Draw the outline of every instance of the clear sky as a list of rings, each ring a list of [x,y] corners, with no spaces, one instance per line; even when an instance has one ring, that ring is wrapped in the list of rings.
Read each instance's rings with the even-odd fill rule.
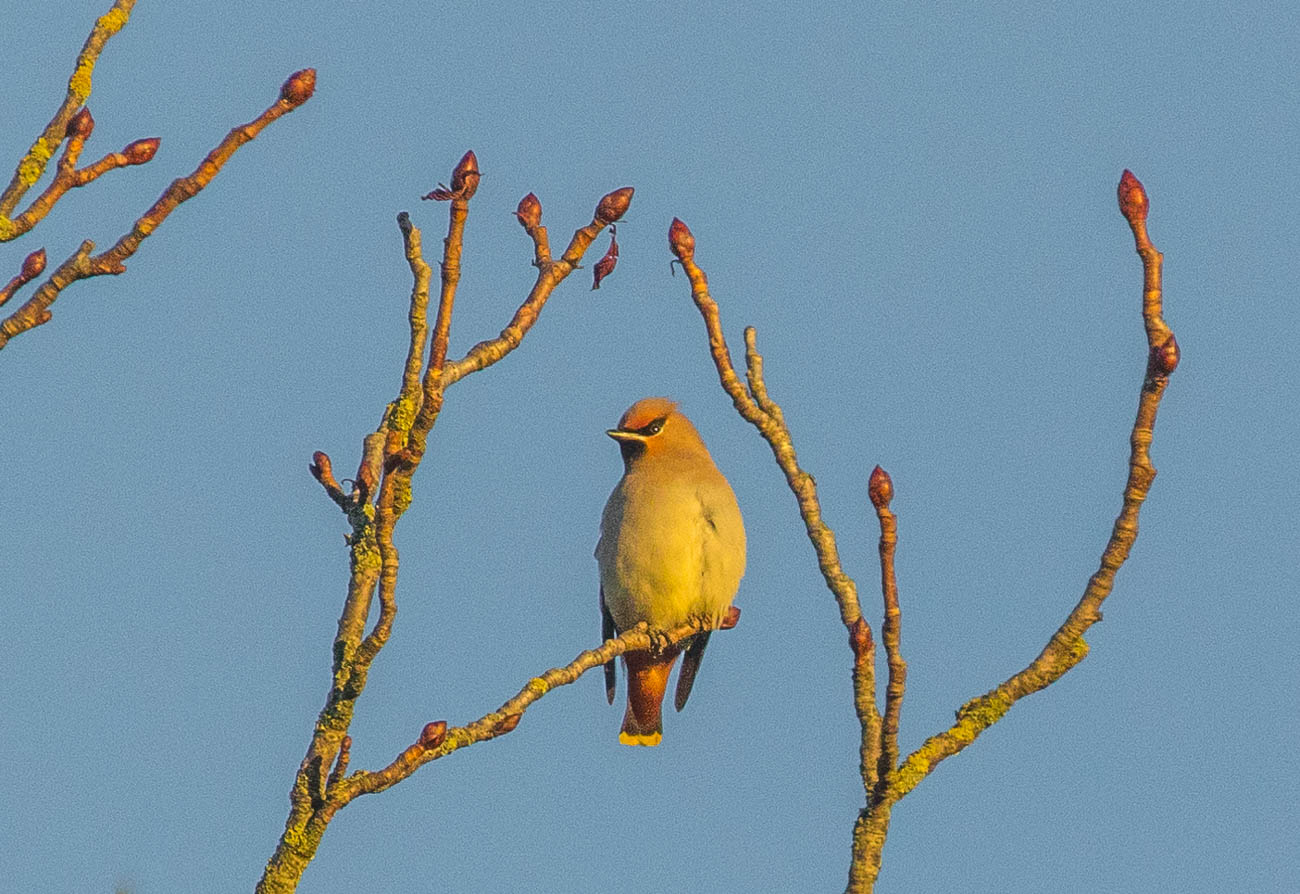
[[[618,270],[594,293],[584,270],[563,284],[518,352],[451,390],[400,529],[399,617],[352,725],[354,768],[382,767],[435,718],[464,724],[599,639],[594,548],[600,510],[622,467],[605,430],[639,396],[677,398],[735,487],[750,536],[740,627],[715,637],[686,712],[668,715],[661,748],[624,749],[597,673],[537,703],[513,734],[433,763],[393,790],[352,803],[331,824],[302,891],[834,891],[844,886],[852,821],[861,802],[846,636],[772,455],[720,391],[684,277],[670,277],[665,232],[673,215],[690,224],[735,351],[745,324],[757,327],[772,396],[781,404],[874,626],[879,624],[875,524],[864,485],[876,462],[894,476],[908,692],[900,738],[906,752],[1035,655],[1083,591],[1118,510],[1143,363],[1140,265],[1114,196],[1121,170],[1131,167],[1151,195],[1151,236],[1166,258],[1166,313],[1184,352],[1158,421],[1152,457],[1160,473],[1087,661],[940,768],[895,809],[879,891],[1293,891],[1300,887],[1297,546],[1298,84],[1300,32],[1290,3],[646,4],[142,2],[96,70],[90,159],[146,135],[163,138],[152,164],[114,173],[63,201],[35,233],[0,248],[3,279],[37,246],[62,261],[84,237],[106,245],[232,126],[255,117],[293,69],[318,68],[317,96],[242,150],[207,191],[174,214],[117,277],[76,284],[56,303],[51,324],[16,339],[0,357],[6,691],[0,704],[0,887],[17,891],[249,891],[283,828],[289,787],[328,685],[330,644],[347,582],[346,523],[306,470],[315,449],[347,474],[399,383],[410,281],[395,216],[408,209],[436,257],[447,207],[418,201],[472,147],[485,174],[470,212],[452,355],[499,331],[532,282],[531,246],[509,212],[527,191],[538,194],[553,241],[562,244],[608,190],[634,184]],[[109,0],[63,0],[1,15],[0,153],[10,170],[59,103],[78,47]]]

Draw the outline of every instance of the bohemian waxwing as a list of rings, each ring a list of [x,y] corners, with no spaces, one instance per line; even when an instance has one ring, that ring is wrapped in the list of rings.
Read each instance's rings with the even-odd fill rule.
[[[607,639],[644,621],[654,630],[666,630],[703,616],[717,624],[726,613],[745,570],[746,541],[742,518],[733,491],[713,461],[695,428],[670,399],[652,397],[639,401],[627,410],[616,428],[606,433],[620,445],[625,471],[606,503],[601,522],[601,535],[595,551],[600,573],[602,632]],[[707,632],[654,654],[641,652],[624,655],[628,679],[628,703],[620,735],[622,744],[654,746],[662,740],[661,707],[671,669],[684,646],[685,654],[676,689],[675,708],[680,711],[686,702],[710,636]],[[614,661],[605,668],[607,699],[614,702]]]

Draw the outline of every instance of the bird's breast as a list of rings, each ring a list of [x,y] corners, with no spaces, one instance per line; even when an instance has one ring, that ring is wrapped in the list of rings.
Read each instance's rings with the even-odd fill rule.
[[[745,567],[745,541],[743,523],[732,491],[720,474],[710,467],[711,475],[669,476],[627,474],[613,492],[606,507],[597,554],[606,604],[620,630],[644,621],[657,628],[673,627],[701,614],[717,619],[731,602]]]

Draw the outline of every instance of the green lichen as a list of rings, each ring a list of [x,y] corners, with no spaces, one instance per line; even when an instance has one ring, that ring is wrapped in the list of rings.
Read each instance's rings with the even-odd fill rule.
[[[1003,717],[1014,702],[1010,697],[995,690],[963,704],[957,713],[957,723],[946,732],[928,740],[892,774],[889,784],[890,799],[895,801],[907,794],[944,759],[974,741],[979,734]]]
[[[412,501],[412,493],[409,479],[402,476],[393,476],[393,505],[396,514],[400,516],[408,509]]]
[[[372,532],[366,532],[361,536],[354,539],[351,550],[352,566],[355,571],[369,571],[377,574],[381,568],[382,561],[378,547]]]
[[[0,242],[8,241],[16,237],[17,232],[17,227],[10,218],[0,215]]]
[[[995,690],[992,692],[968,702],[957,712],[958,724],[953,728],[954,733],[961,729],[965,733],[968,728],[972,735],[963,741],[972,741],[978,733],[995,723],[1007,712],[1013,703],[1010,698]]]
[[[895,799],[900,798],[912,790],[931,770],[933,765],[929,756],[925,753],[928,746],[923,746],[894,771],[889,784],[889,792]]]
[[[409,432],[414,422],[417,411],[416,403],[412,397],[408,396],[396,401],[390,405],[389,419],[391,427],[395,430]]]

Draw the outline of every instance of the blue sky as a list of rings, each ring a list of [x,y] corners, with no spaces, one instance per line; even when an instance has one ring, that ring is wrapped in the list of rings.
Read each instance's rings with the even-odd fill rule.
[[[1184,356],[1161,410],[1152,456],[1160,473],[1087,661],[940,768],[895,809],[879,891],[1285,891],[1300,885],[1297,853],[1297,467],[1297,29],[1287,4],[538,4],[384,4],[143,2],[105,51],[96,73],[89,159],[146,135],[163,138],[157,158],[70,195],[33,234],[0,248],[3,271],[41,245],[60,261],[85,237],[106,245],[232,126],[255,117],[293,69],[318,68],[317,96],[242,150],[208,190],[175,213],[118,276],[71,286],[48,325],[15,340],[0,356],[8,646],[0,736],[9,769],[0,788],[5,885],[15,890],[197,892],[251,889],[283,826],[289,786],[328,684],[329,648],[346,584],[345,522],[305,470],[314,449],[348,471],[399,382],[410,281],[394,216],[409,209],[433,258],[446,228],[445,207],[418,201],[472,147],[485,174],[470,214],[452,355],[499,331],[532,282],[531,246],[509,212],[529,190],[540,196],[553,242],[563,243],[609,189],[635,185],[616,272],[594,293],[584,270],[562,285],[517,353],[452,389],[397,535],[403,558],[395,635],[375,664],[353,728],[353,767],[386,765],[431,720],[467,723],[599,638],[593,550],[600,510],[621,469],[605,431],[635,398],[662,393],[680,400],[736,489],[750,536],[740,627],[714,639],[687,711],[669,716],[661,748],[623,749],[597,674],[541,701],[513,734],[433,763],[394,790],[353,803],[334,820],[300,890],[818,891],[842,888],[860,789],[845,635],[777,467],[718,387],[685,279],[669,275],[665,230],[674,215],[690,224],[735,351],[744,325],[756,325],[771,394],[782,406],[873,624],[879,624],[875,527],[864,485],[876,462],[894,476],[908,692],[899,740],[907,752],[950,722],[955,708],[1029,662],[1083,591],[1118,509],[1143,362],[1139,263],[1113,191],[1125,166],[1148,187],[1152,238],[1166,258],[1166,312]],[[3,19],[0,154],[14,164],[57,106],[78,47],[109,0],[69,0]]]

